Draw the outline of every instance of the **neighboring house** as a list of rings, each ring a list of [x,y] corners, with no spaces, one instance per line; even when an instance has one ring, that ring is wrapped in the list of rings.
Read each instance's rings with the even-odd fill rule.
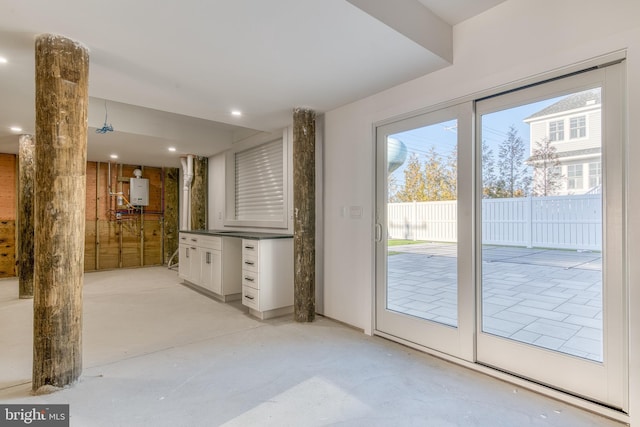
[[[530,125],[530,155],[536,149],[536,142],[542,141],[546,138],[556,150],[561,176],[561,183],[555,191],[555,195],[599,193],[601,189],[602,170],[601,163],[601,92],[598,88],[570,95],[528,117],[524,121]],[[538,168],[534,173],[534,180],[541,179]]]

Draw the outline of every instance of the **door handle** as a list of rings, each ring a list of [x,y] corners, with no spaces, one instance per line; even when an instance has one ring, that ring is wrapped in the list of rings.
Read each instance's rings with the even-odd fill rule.
[[[381,224],[377,223],[375,225],[375,242],[381,242],[382,238],[382,228]]]

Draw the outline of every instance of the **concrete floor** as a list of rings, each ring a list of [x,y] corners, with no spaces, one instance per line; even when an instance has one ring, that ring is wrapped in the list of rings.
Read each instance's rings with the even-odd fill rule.
[[[249,317],[239,303],[225,304],[207,298],[180,284],[176,272],[160,267],[85,274],[84,294],[84,371],[80,380],[71,387],[53,394],[35,397],[30,395],[31,360],[32,300],[17,300],[17,279],[0,280],[0,403],[41,404],[70,403],[71,426],[316,426],[538,426],[621,426],[615,422],[377,337],[369,337],[358,331],[322,317],[310,324],[297,324],[288,317],[262,321]]]

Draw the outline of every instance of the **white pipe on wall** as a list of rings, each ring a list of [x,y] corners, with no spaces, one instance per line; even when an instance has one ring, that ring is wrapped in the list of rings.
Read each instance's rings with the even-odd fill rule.
[[[181,162],[183,173],[183,183],[184,181],[183,190],[182,211],[181,220],[181,230],[189,230],[191,222],[190,213],[191,213],[190,204],[190,189],[193,178],[193,155],[188,155],[186,158],[182,156]]]

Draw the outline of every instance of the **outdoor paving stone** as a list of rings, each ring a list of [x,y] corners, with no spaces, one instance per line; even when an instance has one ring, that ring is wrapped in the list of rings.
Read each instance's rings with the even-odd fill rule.
[[[392,287],[394,291],[402,291],[415,292],[416,287],[414,286],[416,285],[408,285],[400,283],[393,283]]]
[[[595,340],[599,342],[603,341],[602,340],[602,330],[600,329],[587,327],[583,327],[577,332],[575,336],[577,337]]]
[[[486,331],[489,329],[499,331],[499,335],[504,337],[508,337],[520,330],[524,328],[527,325],[518,323],[512,321],[508,321],[500,319],[493,317],[484,317],[482,324],[482,329]]]
[[[582,328],[582,326],[573,324],[570,324],[564,321],[559,321],[547,319],[539,319],[538,322],[549,325],[554,326],[570,329],[571,329],[577,332],[578,331]]]
[[[439,287],[437,288],[433,288],[425,286],[424,286],[417,288],[415,292],[419,294],[426,295],[436,295],[442,292],[442,291]]]
[[[524,292],[517,295],[524,300],[533,300],[558,305],[566,301],[566,298],[562,298],[543,295],[539,294],[534,294]]]
[[[522,301],[523,300],[519,298],[497,297],[486,297],[486,295],[483,299],[484,302],[498,305],[506,307],[509,307],[514,305]]]
[[[558,312],[531,307],[517,305],[510,308],[511,311],[514,311],[519,313],[526,314],[544,319],[561,320],[565,319],[568,315],[564,313],[558,313]]]
[[[542,336],[539,334],[524,330],[521,330],[510,336],[511,339],[530,344],[532,344],[538,339]]]
[[[533,343],[534,345],[545,348],[555,350],[559,349],[565,342],[565,340],[552,337],[543,335]]]
[[[591,307],[595,307],[602,308],[602,298],[597,298],[599,299],[590,299],[587,303],[588,306]]]
[[[573,329],[551,325],[537,321],[526,325],[524,330],[546,336],[556,338],[562,340],[567,340],[576,334],[576,331]]]
[[[408,315],[421,318],[427,320],[431,320],[437,316],[430,314],[430,313],[418,310],[404,309],[406,310],[396,310]]]
[[[585,290],[589,288],[591,284],[586,284],[585,282],[572,280],[560,279],[552,279],[553,282],[565,288],[572,289]]]
[[[505,306],[497,305],[489,303],[485,301],[483,301],[482,310],[483,315],[486,316],[494,316],[495,314],[505,310]]]
[[[602,293],[599,291],[582,291],[578,294],[580,295],[587,298],[594,299],[598,299],[602,298]]]
[[[491,277],[483,276],[483,282],[486,286],[486,284],[490,284],[490,286],[500,286],[504,288],[510,289],[514,287],[514,285],[511,281]]]
[[[557,306],[558,308],[559,303],[553,303],[541,301],[539,301],[531,299],[523,299],[520,303],[521,306],[533,307],[547,310],[551,310],[553,311]]]
[[[388,299],[392,299],[410,297],[414,295],[414,292],[403,290],[388,289]]]
[[[409,309],[417,310],[427,312],[431,312],[431,310],[438,308],[438,306],[430,303],[427,303],[420,301],[413,300],[413,301],[407,303],[402,306],[405,307]]]
[[[492,317],[508,321],[513,321],[525,325],[527,325],[539,319],[536,317],[511,311],[508,309],[504,310],[496,313],[492,315]]]
[[[556,311],[569,314],[579,315],[585,317],[593,317],[601,311],[599,308],[576,304],[568,303],[564,303],[556,308]]]
[[[571,324],[602,330],[602,319],[582,317],[584,316],[571,315],[562,321]]]
[[[509,297],[515,296],[517,293],[516,291],[504,289],[491,289],[490,291],[485,291],[484,295],[486,296],[488,292],[492,293],[490,295]]]
[[[449,307],[442,306],[429,310],[430,314],[434,314],[452,319],[456,318],[457,316],[457,311],[455,307]]]
[[[571,292],[561,292],[557,290],[554,290],[557,288],[553,288],[549,290],[542,293],[540,294],[542,295],[552,297],[556,297],[564,301],[575,296],[576,295],[576,291],[572,290]]]
[[[587,304],[589,301],[589,299],[581,296],[577,296],[568,301],[569,303],[581,305],[587,305]]]
[[[602,284],[601,261],[599,253],[574,253],[563,251],[497,247],[484,247],[482,268],[483,272],[482,294],[483,328],[485,332],[514,339],[555,350],[566,343],[562,351],[578,356],[598,360],[600,349],[581,339],[600,341],[602,332]],[[389,308],[410,315],[455,326],[457,309],[457,263],[455,245],[407,245],[411,253],[402,253],[388,257]],[[541,334],[545,331],[568,338]],[[397,251],[404,250],[394,246]],[[446,250],[447,246],[454,250]],[[562,305],[562,311],[557,310]]]
[[[578,352],[584,352],[585,356],[590,353],[590,354],[594,354],[599,356],[601,354],[602,344],[600,340],[597,340],[580,337],[573,337],[561,346],[561,350],[574,354]],[[596,359],[599,360],[600,358]]]
[[[433,302],[440,301],[441,297],[437,295],[430,295],[416,293],[412,295],[413,300],[425,302],[430,303],[428,302]]]

